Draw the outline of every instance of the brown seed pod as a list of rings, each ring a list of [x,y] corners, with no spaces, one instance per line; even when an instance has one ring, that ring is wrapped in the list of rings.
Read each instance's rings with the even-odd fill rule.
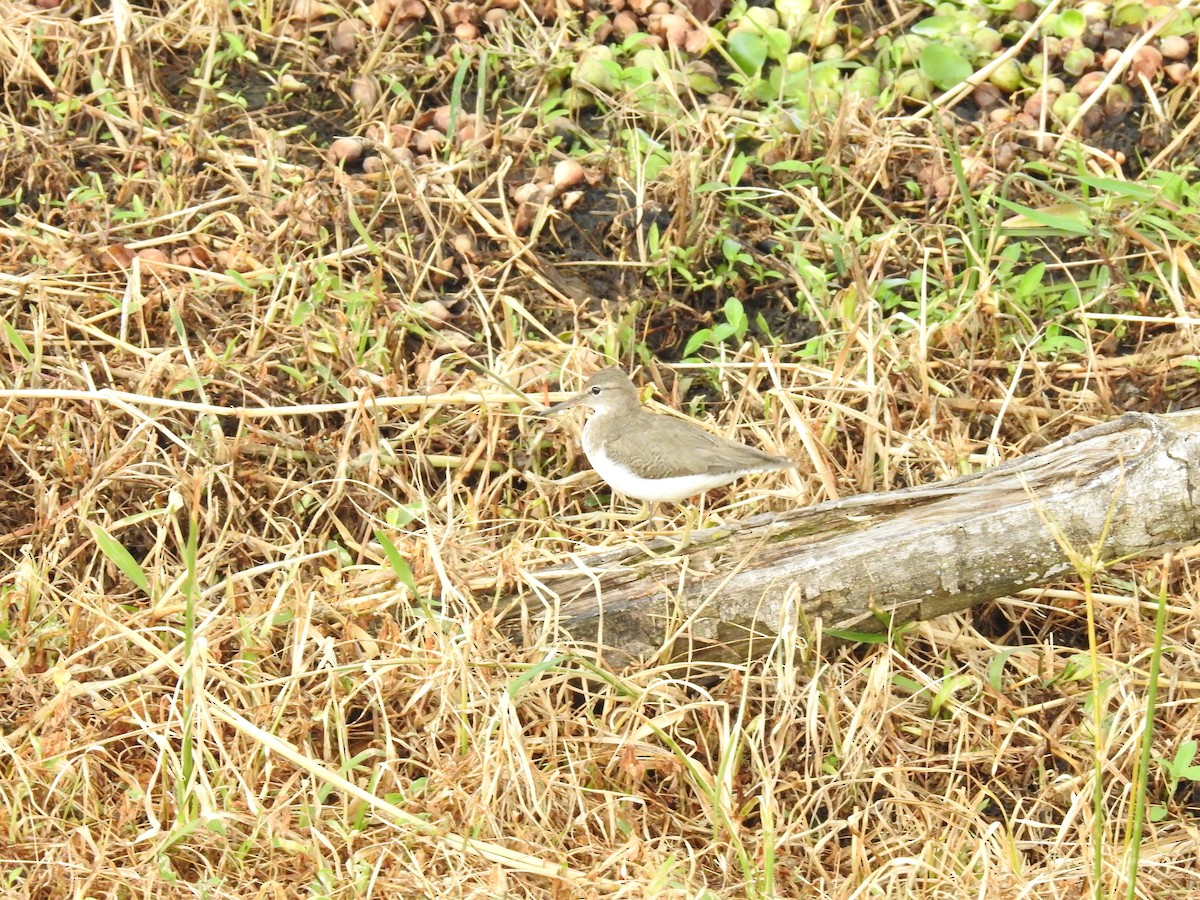
[[[360,158],[364,151],[364,143],[360,139],[351,137],[343,137],[333,141],[327,151],[327,160],[334,165],[344,165]]]
[[[1176,61],[1185,59],[1190,51],[1188,40],[1182,36],[1178,35],[1172,35],[1162,38],[1160,44],[1161,54],[1164,59],[1169,60]]]
[[[388,27],[392,22],[394,18],[399,18],[399,0],[375,0],[368,8],[371,22],[376,28],[383,29]]]
[[[711,29],[706,25],[699,28],[690,29],[684,43],[684,49],[695,58],[708,52],[715,44]]]
[[[616,14],[612,20],[613,30],[622,38],[626,38],[635,33],[639,30],[639,24],[637,18],[631,13],[627,11],[623,11]]]
[[[456,25],[473,22],[477,14],[477,10],[465,2],[452,2],[445,7],[444,14],[447,22],[452,25]]]
[[[413,148],[418,154],[429,155],[445,144],[446,138],[445,134],[435,129],[430,128],[416,133],[413,140]]]
[[[664,33],[668,46],[678,48],[685,47],[692,36],[694,30],[691,25],[684,17],[673,14],[667,14],[662,17],[664,28]]]
[[[355,104],[364,109],[372,109],[378,101],[381,95],[381,88],[377,79],[371,75],[358,75],[351,82],[350,95]]]
[[[992,109],[1004,103],[1005,99],[999,88],[988,82],[983,82],[975,87],[972,93],[972,98],[978,108],[985,111]]]
[[[355,51],[359,37],[362,33],[364,24],[359,20],[347,19],[340,21],[331,33],[329,38],[331,49],[339,55],[349,55]]]
[[[1138,82],[1142,77],[1151,80],[1161,73],[1163,68],[1163,58],[1161,52],[1156,48],[1148,44],[1141,47],[1134,53],[1129,71],[1129,79],[1133,82]]]
[[[166,253],[158,248],[145,248],[137,251],[136,255],[147,268],[156,269],[168,265],[170,261]]]
[[[441,105],[434,110],[431,125],[436,129],[444,134],[449,132],[452,109],[449,105]]]
[[[1191,68],[1187,62],[1175,62],[1164,66],[1164,72],[1169,79],[1175,84],[1181,84],[1185,82],[1189,79],[1191,72]]]
[[[478,257],[477,245],[473,235],[465,232],[455,235],[451,240],[451,246],[455,252],[461,257],[465,259],[475,261]]]
[[[125,244],[113,244],[104,248],[97,254],[100,267],[107,272],[118,269],[127,269],[132,263],[134,254]]]
[[[552,184],[556,193],[575,187],[585,179],[585,173],[581,164],[576,159],[564,159],[555,164],[552,177]]]
[[[1129,88],[1124,85],[1115,84],[1105,93],[1103,106],[1105,115],[1111,118],[1118,118],[1126,115],[1133,110],[1133,96]]]
[[[417,305],[417,310],[426,321],[432,325],[436,326],[444,324],[450,320],[452,316],[450,312],[444,304],[437,300],[428,300]]]
[[[1086,73],[1080,77],[1073,90],[1082,97],[1086,98],[1095,92],[1105,77],[1105,73],[1101,71],[1092,71]]]
[[[326,16],[336,14],[339,10],[335,7],[318,0],[293,0],[290,11],[292,17],[301,21],[308,22],[316,21]]]
[[[538,196],[541,190],[538,185],[532,182],[528,182],[519,186],[513,190],[511,195],[513,200],[519,204],[523,204],[537,202],[541,199]]]
[[[589,31],[594,41],[598,44],[606,43],[613,33],[613,27],[611,22],[607,17],[603,17],[596,13],[589,13]]]

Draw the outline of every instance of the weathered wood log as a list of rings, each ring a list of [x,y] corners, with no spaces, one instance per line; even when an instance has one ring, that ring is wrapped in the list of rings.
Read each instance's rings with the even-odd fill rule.
[[[575,639],[604,646],[612,662],[622,664],[664,652],[672,658],[739,659],[765,652],[783,628],[807,629],[819,619],[824,629],[879,632],[892,624],[935,617],[1063,577],[1072,570],[1071,556],[1110,560],[1177,547],[1200,539],[1200,412],[1161,415],[1127,414],[990,470],[949,481],[896,491],[858,496],[695,533],[690,546],[659,556],[653,554],[671,543],[627,547],[574,558],[572,564],[525,574],[524,608],[546,607]]]

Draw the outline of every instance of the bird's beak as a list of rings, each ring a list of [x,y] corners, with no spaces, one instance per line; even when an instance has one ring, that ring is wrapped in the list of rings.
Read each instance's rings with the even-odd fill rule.
[[[535,414],[539,418],[549,417],[574,406],[578,404],[584,400],[586,395],[581,392],[563,401]]]

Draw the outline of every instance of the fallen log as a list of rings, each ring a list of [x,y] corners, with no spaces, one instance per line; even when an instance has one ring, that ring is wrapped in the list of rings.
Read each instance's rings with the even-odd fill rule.
[[[766,651],[784,629],[810,630],[819,620],[823,630],[878,632],[907,621],[928,619],[1062,578],[1073,570],[1072,558],[1111,560],[1174,548],[1200,539],[1200,412],[1159,415],[1129,413],[992,469],[940,483],[854,497],[695,532],[689,546],[658,556],[671,542],[621,548],[573,558],[569,565],[522,573],[525,589],[518,598],[528,613],[542,605],[575,640],[598,645],[614,665],[652,657],[743,660]]]

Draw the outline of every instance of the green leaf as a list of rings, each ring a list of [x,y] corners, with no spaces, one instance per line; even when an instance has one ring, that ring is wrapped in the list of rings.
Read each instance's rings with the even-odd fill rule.
[[[745,172],[749,166],[750,161],[747,155],[743,153],[738,153],[730,160],[729,181],[729,186],[735,186],[739,184]]]
[[[711,330],[706,328],[698,331],[691,336],[685,346],[684,353],[684,358],[690,356],[699,348],[709,342],[712,335]]]
[[[1018,281],[1015,293],[1020,300],[1028,300],[1043,282],[1046,268],[1045,264],[1039,262],[1029,269]]]
[[[724,307],[725,316],[735,335],[740,338],[744,336],[748,326],[748,320],[742,303],[737,297],[731,297],[726,300]]]
[[[722,240],[722,253],[726,261],[731,264],[739,262],[753,262],[753,258],[743,252],[742,244],[737,241],[730,238],[726,238]]]
[[[559,665],[566,657],[556,656],[536,664],[512,682],[507,689],[507,693],[510,698],[516,698],[524,686],[539,677],[542,673]]]
[[[889,639],[887,635],[874,632],[864,632],[841,629],[828,628],[824,630],[824,634],[837,639],[851,642],[869,644],[885,644]]]
[[[394,529],[400,529],[424,515],[425,510],[423,501],[414,501],[414,502],[387,509],[384,514],[385,521]]]
[[[913,679],[904,675],[897,674],[892,677],[891,682],[893,687],[907,692],[914,696],[918,696],[926,692],[925,686]]]
[[[746,75],[754,75],[760,71],[768,56],[768,43],[764,36],[748,28],[738,28],[730,35],[728,41],[728,49],[731,57],[740,70]]]
[[[33,355],[19,333],[5,317],[0,316],[0,325],[2,325],[5,336],[8,342],[13,349],[17,351],[27,364],[33,363]]]
[[[376,529],[374,533],[399,581],[410,590],[414,597],[417,595],[417,588],[411,569],[396,547],[381,530]]]
[[[998,692],[1003,693],[1003,672],[1008,660],[1014,654],[1028,648],[1013,647],[1003,651],[991,660],[987,669],[987,683]]]
[[[1008,220],[1003,223],[1006,229],[1024,229],[1042,227],[1068,235],[1084,236],[1092,234],[1092,229],[1089,211],[1083,207],[1076,204],[1058,204],[1041,210],[1014,203],[1003,198],[996,197],[994,202],[1018,214],[1016,218]]]
[[[970,62],[954,50],[944,44],[932,43],[922,49],[919,60],[919,68],[941,91],[949,90],[970,77],[974,70]]]
[[[1179,772],[1191,766],[1197,752],[1198,746],[1196,740],[1189,740],[1182,743],[1177,750],[1172,762],[1172,768],[1175,772]]]
[[[958,15],[935,15],[914,23],[910,30],[914,34],[929,38],[939,38],[953,34],[959,31],[962,20]]]
[[[931,714],[937,715],[954,697],[960,690],[972,686],[973,682],[972,677],[965,675],[958,675],[944,679],[930,702],[930,708]]]
[[[104,555],[113,563],[138,587],[149,596],[150,588],[148,580],[143,570],[126,548],[99,525],[91,524],[89,526],[94,540]]]
[[[1078,177],[1080,183],[1098,192],[1116,196],[1140,202],[1153,202],[1159,198],[1160,194],[1158,187],[1111,178],[1099,176],[1082,175]]]

